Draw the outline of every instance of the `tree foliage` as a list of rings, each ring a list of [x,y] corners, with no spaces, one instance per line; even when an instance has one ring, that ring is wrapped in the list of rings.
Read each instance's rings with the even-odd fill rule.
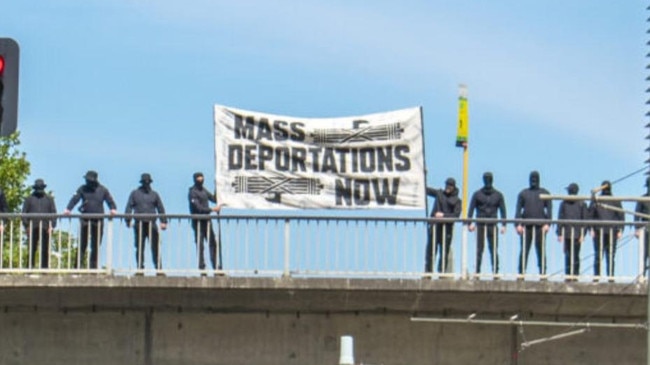
[[[0,137],[0,186],[5,194],[10,212],[19,212],[23,201],[27,197],[30,192],[29,186],[26,185],[26,180],[30,173],[30,164],[26,157],[25,153],[18,150],[20,144],[19,133],[18,132],[6,137]]]
[[[17,132],[9,136],[0,137],[0,187],[4,193],[8,204],[9,212],[20,212],[22,204],[25,198],[29,194],[30,190],[26,184],[26,180],[30,173],[30,165],[24,152],[19,151],[18,147],[20,144],[19,133]],[[18,237],[21,237],[21,227],[19,219],[16,219],[10,222],[6,222],[4,231],[2,234],[3,239],[0,243],[2,244],[2,268],[16,268],[23,267],[27,260],[29,254],[28,250],[14,242],[19,242]]]
[[[68,232],[61,230],[53,230],[51,237],[50,255],[49,266],[52,269],[69,269],[74,268],[77,263],[78,258],[79,242],[74,236]],[[87,262],[83,257],[79,267],[86,267]]]
[[[30,164],[26,157],[26,153],[22,152],[18,149],[20,142],[18,132],[6,137],[0,137],[0,186],[5,194],[10,212],[15,213],[21,212],[23,201],[31,194],[31,189],[26,180],[30,173]],[[22,231],[22,225],[20,219],[15,219],[6,223],[4,231],[1,235],[2,269],[26,269],[31,268],[30,257],[29,239]],[[54,269],[66,269],[73,268],[77,259],[78,241],[73,235],[65,231],[55,230],[51,235],[49,268]],[[40,262],[40,248],[34,259],[37,266]],[[85,263],[85,259],[81,262],[81,268]]]

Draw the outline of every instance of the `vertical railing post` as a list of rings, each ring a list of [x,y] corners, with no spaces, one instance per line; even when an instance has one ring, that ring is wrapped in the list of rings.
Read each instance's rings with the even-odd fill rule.
[[[9,243],[10,241],[9,247],[10,253],[9,268],[12,269],[14,268],[14,263],[13,265],[14,259],[14,240],[13,225],[13,221],[9,219]],[[19,249],[19,256],[21,252],[21,249]]]
[[[647,281],[647,278],[645,278],[645,244],[646,228],[645,227],[638,229],[639,235],[638,240],[639,244],[638,255],[639,260],[638,261],[638,277],[640,281]],[[637,229],[634,226],[633,229]]]
[[[290,277],[290,220],[287,218],[285,218],[284,225],[284,260],[283,277]]]
[[[468,251],[467,253],[468,247],[468,227],[466,224],[462,224],[461,243],[461,277],[464,281],[468,279]]]
[[[114,223],[112,218],[108,218],[107,233],[106,256],[106,271],[108,274],[112,273],[113,263],[113,235]],[[99,243],[98,245],[98,251],[99,249]],[[98,259],[99,261],[99,254]]]

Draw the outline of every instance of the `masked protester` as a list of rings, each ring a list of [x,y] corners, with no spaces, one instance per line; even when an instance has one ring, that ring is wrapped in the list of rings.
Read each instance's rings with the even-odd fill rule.
[[[432,272],[434,256],[433,246],[435,243],[435,253],[438,257],[438,272],[447,272],[449,267],[448,257],[451,246],[453,234],[453,222],[439,223],[429,224],[428,231],[428,236],[425,261],[425,272]],[[435,197],[434,205],[431,214],[431,218],[459,218],[461,211],[461,200],[458,196],[459,191],[453,178],[448,178],[445,182],[445,188],[441,190],[427,187],[427,195]]]
[[[540,174],[536,171],[532,171],[529,176],[529,187],[521,191],[518,196],[515,214],[517,232],[520,237],[520,243],[521,249],[519,261],[519,280],[523,280],[526,269],[528,257],[532,242],[535,241],[535,248],[537,255],[539,272],[542,280],[546,280],[546,264],[545,237],[549,227],[549,223],[539,222],[546,220],[550,221],[552,218],[552,204],[550,200],[541,200],[540,195],[550,193],[545,189],[540,187]],[[535,220],[535,222],[527,222],[524,220]]]
[[[594,282],[598,282],[601,272],[601,261],[604,254],[607,265],[607,273],[610,281],[613,281],[614,271],[614,267],[617,242],[622,236],[624,225],[608,224],[594,225],[592,233],[595,256],[594,257]],[[589,207],[590,215],[590,219],[612,222],[625,220],[620,201],[615,201],[599,202],[593,199]],[[601,183],[601,197],[607,197],[612,196],[611,183],[606,180]]]
[[[79,187],[76,192],[70,200],[63,214],[69,215],[77,203],[81,202],[79,209],[80,214],[104,214],[104,202],[110,208],[110,214],[116,214],[116,205],[108,189],[99,183],[97,172],[90,170],[84,176],[85,184]],[[79,254],[75,263],[75,267],[80,267],[90,242],[90,255],[88,265],[90,269],[96,269],[98,261],[98,251],[103,235],[103,219],[94,217],[92,218],[86,218],[82,217],[80,221],[80,247]]]
[[[472,218],[476,210],[476,217],[480,219],[496,219],[500,213],[501,220],[507,218],[506,211],[505,200],[502,193],[493,187],[493,175],[490,171],[483,174],[484,187],[473,193],[469,206],[468,213],[468,218]],[[476,239],[477,239],[476,274],[478,275],[481,271],[482,258],[486,239],[488,242],[488,248],[491,259],[491,263],[494,274],[498,273],[499,269],[498,244],[498,230],[496,222],[485,223],[479,222],[476,224],[470,224],[468,229],[472,232],[478,227]],[[506,223],[504,222],[501,229],[501,234],[505,233]]]
[[[578,224],[562,223],[563,220],[577,221],[589,219],[589,214],[587,206],[584,201],[578,200],[567,200],[561,202],[558,213],[558,219],[560,222],[557,227],[556,232],[559,242],[563,244],[565,259],[565,269],[566,281],[577,281],[577,277],[580,273],[580,250],[584,235],[588,227]],[[570,196],[577,196],[580,187],[575,183],[571,183],[566,189]]]
[[[150,241],[152,258],[155,267],[158,271],[162,269],[162,264],[160,254],[160,237],[158,227],[156,223],[156,214],[164,215],[160,217],[160,229],[165,230],[167,226],[167,220],[164,216],[165,212],[164,206],[158,193],[150,187],[153,181],[149,173],[142,173],[140,181],[141,186],[130,193],[125,210],[125,214],[146,214],[146,217],[134,217],[134,222],[133,226],[134,234],[134,242],[137,266],[139,270],[144,270],[144,246],[147,239]],[[131,227],[131,219],[126,217],[126,226]],[[159,271],[157,275],[163,275]]]
[[[209,241],[209,254],[213,270],[222,270],[221,253],[221,242],[217,242],[217,238],[212,227],[212,222],[209,217],[210,212],[220,212],[220,206],[210,207],[209,202],[217,203],[215,195],[208,191],[203,187],[204,181],[204,177],[201,171],[193,174],[194,185],[190,187],[188,196],[190,213],[193,215],[206,215],[206,218],[192,218],[192,226],[199,257],[199,261],[198,266],[200,270],[205,270],[204,249],[204,241]],[[219,251],[219,259],[217,259],[217,246]],[[203,271],[201,274],[206,275]]]
[[[649,215],[650,217],[650,202],[637,201],[635,210],[636,214],[634,220],[637,222],[646,222],[645,227],[637,228],[635,236],[640,239],[643,232],[643,240],[644,274],[647,275],[648,267],[650,263],[649,253],[650,249],[650,227],[647,222],[650,222]],[[646,192],[642,197],[646,198],[650,198],[650,177],[647,177],[645,182]]]
[[[49,268],[50,236],[52,231],[56,226],[56,217],[55,219],[56,209],[54,199],[45,192],[46,185],[43,179],[36,179],[32,187],[33,191],[31,195],[25,199],[22,209],[23,216],[22,221],[27,237],[29,248],[30,246],[30,258],[31,268],[35,268],[36,256],[38,248],[40,247],[40,268]],[[42,216],[37,216],[29,217],[32,215],[40,214]],[[53,216],[46,216],[49,214]]]

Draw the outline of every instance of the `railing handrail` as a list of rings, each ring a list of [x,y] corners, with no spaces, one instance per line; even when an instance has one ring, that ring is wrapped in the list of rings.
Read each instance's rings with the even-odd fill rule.
[[[543,254],[548,261],[552,278],[561,276],[564,254],[559,244],[553,243],[555,235],[566,233],[565,238],[573,238],[572,233],[561,229],[580,229],[580,239],[587,248],[581,252],[583,262],[592,261],[591,244],[604,246],[610,235],[595,235],[588,241],[587,230],[595,229],[607,230],[613,228],[619,234],[622,227],[630,227],[619,240],[619,256],[610,253],[612,260],[621,261],[624,275],[615,276],[619,280],[628,280],[633,277],[643,277],[643,241],[649,222],[628,221],[468,218],[449,218],[385,216],[345,216],[285,214],[259,214],[255,212],[248,214],[79,214],[42,214],[2,213],[0,219],[6,226],[0,233],[1,253],[23,261],[5,262],[0,271],[5,273],[42,271],[34,261],[41,246],[35,247],[34,229],[44,229],[50,220],[56,221],[57,227],[50,237],[53,253],[66,254],[65,261],[57,261],[56,272],[82,272],[93,270],[81,262],[77,255],[82,233],[91,233],[90,229],[104,230],[103,244],[99,247],[101,272],[137,273],[142,270],[134,267],[134,255],[139,247],[141,254],[149,256],[154,225],[126,225],[127,221],[153,222],[166,221],[168,230],[160,233],[165,251],[162,260],[167,273],[204,274],[206,269],[197,270],[197,257],[201,256],[195,242],[198,226],[193,222],[211,220],[214,232],[207,234],[206,248],[211,247],[210,236],[217,238],[219,248],[223,245],[226,270],[235,275],[314,275],[325,276],[450,277],[467,279],[478,261],[479,253],[484,257],[482,278],[515,278],[522,238],[539,236],[539,231],[508,229],[490,234],[500,235],[496,249],[502,260],[491,258],[487,247],[479,249],[477,245],[479,234],[487,234],[480,226],[501,225],[513,227],[518,225],[551,226],[549,231],[544,233],[544,241],[548,248]],[[424,252],[435,232],[453,232],[452,249],[461,254],[451,258],[449,271],[438,273],[425,272],[423,262],[436,254]],[[595,279],[601,275],[584,275],[590,265],[584,265],[580,271],[582,280]],[[105,225],[88,225],[88,220],[105,220]],[[524,267],[524,274],[533,279],[545,276],[527,274]],[[634,237],[638,228],[644,228],[636,241]],[[535,269],[532,255],[528,273]],[[478,226],[479,230],[474,233],[469,224]],[[498,272],[488,272],[495,266],[499,267]],[[453,231],[448,231],[449,224],[453,224]],[[145,242],[143,232],[149,237]]]
[[[106,213],[73,213],[69,214],[57,213],[22,213],[0,213],[0,220],[20,218],[31,219],[39,218],[80,219],[117,219],[124,220],[128,219],[157,220],[163,219],[171,220],[204,219],[219,220],[244,220],[251,219],[258,220],[299,221],[347,221],[356,222],[363,221],[374,222],[378,221],[397,222],[459,223],[464,225],[473,224],[530,225],[541,225],[548,224],[552,226],[561,225],[588,226],[618,226],[623,225],[627,226],[644,227],[650,224],[650,222],[642,221],[602,220],[587,219],[583,220],[535,219],[495,218],[447,218],[423,217],[353,216],[305,215],[293,214],[278,214],[274,215],[264,214],[175,214],[130,214],[118,213],[114,214]]]

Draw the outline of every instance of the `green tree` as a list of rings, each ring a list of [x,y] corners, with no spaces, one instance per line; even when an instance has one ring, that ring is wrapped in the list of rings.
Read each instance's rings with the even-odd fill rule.
[[[0,186],[6,197],[10,213],[21,213],[23,201],[31,192],[31,187],[25,182],[30,174],[30,164],[26,157],[26,153],[22,152],[18,149],[20,142],[18,132],[6,137],[0,137]],[[3,238],[0,242],[2,255],[2,269],[25,269],[30,267],[29,258],[30,252],[27,242],[27,237],[22,231],[22,225],[20,219],[5,220],[5,231],[1,234]],[[51,235],[50,264],[50,269],[67,269],[74,268],[78,250],[78,239],[66,231],[54,230]],[[34,262],[40,262],[40,249]],[[47,192],[52,196],[52,191]]]
[[[75,267],[79,247],[77,238],[66,231],[60,230],[54,230],[52,234],[52,241],[50,251],[50,263],[49,267],[52,269],[70,269]],[[79,266],[84,268],[86,264],[86,260],[85,256]]]
[[[30,192],[30,188],[26,184],[26,180],[30,173],[30,164],[26,157],[25,153],[18,150],[20,144],[19,133],[18,132],[6,137],[0,137],[0,186],[5,194],[10,212],[19,212],[23,201]]]
[[[26,154],[17,148],[20,144],[19,133],[17,132],[9,136],[0,137],[0,187],[4,193],[7,201],[9,213],[13,213],[20,212],[21,207],[25,197],[29,195],[30,189],[26,184],[26,180],[30,173],[30,164],[26,157]],[[2,268],[14,267],[13,268],[25,267],[29,254],[28,250],[23,248],[17,238],[21,236],[21,227],[19,219],[15,219],[5,221],[5,229],[3,233],[2,248]]]

